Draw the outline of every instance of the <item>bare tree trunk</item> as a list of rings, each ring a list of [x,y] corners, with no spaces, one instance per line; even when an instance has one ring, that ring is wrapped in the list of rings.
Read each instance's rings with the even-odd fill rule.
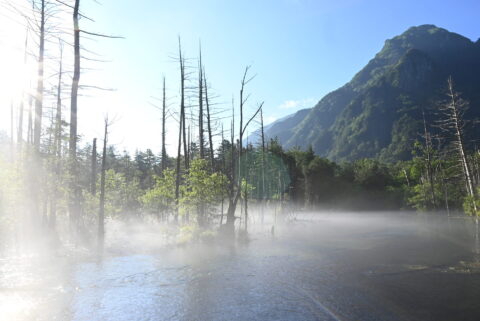
[[[234,230],[235,216],[236,204],[238,196],[235,192],[236,180],[235,159],[235,142],[234,138],[235,126],[235,117],[233,99],[232,101],[232,111],[231,134],[231,178],[229,196],[229,204],[227,210],[227,214],[226,225],[230,232]]]
[[[41,129],[42,123],[43,93],[44,87],[44,59],[45,37],[45,0],[41,0],[41,6],[40,29],[39,46],[38,69],[38,74],[35,107],[34,137],[34,145],[36,152],[39,152],[40,148]]]
[[[211,169],[213,173],[215,170],[214,148],[213,143],[213,139],[211,123],[211,117],[209,101],[208,94],[208,89],[207,82],[205,74],[205,70],[203,73],[204,78],[205,98],[207,113],[207,127],[208,133],[209,147],[211,163]],[[223,140],[222,138],[222,142],[223,144]]]
[[[408,175],[406,170],[404,169],[403,168],[403,173],[406,180],[407,186],[410,187],[410,183]]]
[[[448,188],[446,180],[446,176],[443,169],[442,165],[440,163],[440,168],[442,187],[444,194],[445,209],[449,218],[450,214],[450,211],[448,197]]]
[[[50,125],[48,131],[48,139],[46,143],[45,144],[47,152],[49,155],[54,156],[56,155],[55,146],[56,148],[55,141],[56,117],[55,116],[56,111],[55,109],[51,109],[50,120]]]
[[[187,154],[188,154],[190,159],[193,158],[192,143],[192,136],[190,124],[187,128]]]
[[[14,136],[14,126],[15,128],[14,121],[14,107],[13,102],[11,102],[10,111],[10,137],[11,161],[13,164],[15,151]]]
[[[18,114],[18,119],[17,138],[17,148],[19,156],[21,156],[22,151],[23,137],[23,121],[24,107],[23,94],[22,96],[22,100],[19,105]]]
[[[37,72],[37,85],[35,97],[35,106],[32,132],[33,146],[33,152],[31,155],[29,170],[29,175],[30,179],[29,184],[31,197],[30,206],[30,218],[36,227],[41,221],[41,215],[45,214],[41,208],[40,193],[38,193],[41,179],[41,167],[40,148],[42,127],[43,105],[44,77],[45,28],[45,21],[46,17],[45,12],[45,0],[41,0],[40,5],[40,17],[38,23],[40,28],[39,32]]]
[[[264,221],[264,210],[266,197],[265,188],[265,136],[264,132],[263,111],[263,107],[260,111],[261,123],[261,133],[262,153],[262,192],[261,190],[262,195],[261,202],[262,202],[261,207],[261,222],[263,225]]]
[[[166,169],[167,161],[166,144],[165,146],[166,136],[166,126],[165,128],[166,122],[166,94],[165,77],[163,77],[163,87],[162,108],[162,153],[161,151],[162,157],[162,161],[161,166],[162,172]]]
[[[472,164],[473,170],[472,168],[473,173],[472,174],[473,178],[473,182],[474,186],[479,186],[480,184],[480,163],[479,165],[480,157],[480,153],[476,145],[475,144],[474,153],[472,159]]]
[[[182,123],[184,115],[183,114],[183,109],[181,109],[180,119],[179,124],[179,132],[178,147],[176,163],[176,175],[175,196],[175,200],[176,208],[175,221],[178,222],[179,202],[179,191],[181,174],[180,173],[181,154],[182,138],[182,134],[183,128]]]
[[[199,147],[200,159],[204,159],[205,158],[204,147],[205,146],[204,141],[204,135],[203,120],[204,116],[203,107],[203,73],[202,60],[201,49],[200,47],[199,56],[199,75],[198,79],[199,93],[199,113],[198,117],[199,127]]]
[[[222,123],[221,133],[222,145],[221,143],[222,155],[222,169],[223,173],[222,178],[222,187],[224,183],[224,177],[226,174],[226,162],[225,157],[224,138],[224,134],[223,125]],[[221,209],[220,225],[221,227],[223,223],[224,211],[224,194],[222,190]]]
[[[248,168],[247,166],[246,168],[245,179],[244,199],[244,203],[245,223],[245,231],[247,234],[248,230],[248,186],[248,181],[249,183],[248,176]],[[247,165],[248,166],[248,150],[246,156],[247,157],[246,161]],[[247,142],[247,149],[248,147],[248,140]]]
[[[104,213],[105,209],[105,191],[106,169],[106,155],[107,151],[108,129],[108,117],[105,121],[104,136],[103,148],[101,170],[100,194],[99,220],[98,218],[98,245],[100,249],[103,248],[105,235],[105,230],[104,223],[105,217]]]
[[[187,145],[186,119],[185,106],[185,82],[186,78],[185,71],[185,62],[182,53],[181,42],[179,37],[179,57],[180,67],[181,79],[180,77],[181,85],[181,95],[180,100],[181,114],[184,117],[180,117],[183,135],[183,141],[184,157],[185,169],[187,170],[189,167],[189,155]]]
[[[32,120],[33,114],[32,116],[33,110],[33,99],[32,95],[29,95],[29,105],[27,131],[27,143],[29,144],[33,144],[33,118]]]
[[[460,161],[461,162],[465,178],[465,182],[467,186],[467,191],[469,195],[472,199],[472,206],[475,216],[479,215],[478,214],[476,203],[476,192],[474,188],[469,164],[467,159],[465,150],[462,123],[457,99],[458,95],[454,90],[453,86],[453,82],[450,76],[448,83],[449,96],[451,97],[450,110],[452,119],[451,120],[454,127],[455,138]]]
[[[423,109],[422,110],[423,121],[424,129],[424,134],[426,154],[426,169],[427,179],[429,183],[429,187],[432,201],[433,208],[436,209],[436,198],[434,190],[433,168],[432,163],[432,146],[430,133],[428,132],[426,123],[425,116]]]
[[[184,159],[184,165],[186,170],[188,170],[189,166],[190,158],[190,150],[188,142],[189,137],[189,133],[187,132],[186,121],[186,116],[185,111],[184,109],[184,114],[182,119],[183,135],[183,139]]]
[[[243,120],[243,113],[245,104],[248,98],[248,95],[245,99],[244,94],[245,86],[254,78],[247,79],[247,76],[250,66],[247,66],[244,73],[241,84],[240,93],[240,124],[239,129],[238,152],[237,154],[239,174],[238,181],[236,184],[236,190],[234,194],[233,198],[234,199],[230,198],[229,206],[227,216],[227,220],[226,224],[232,233],[234,229],[234,225],[235,217],[234,215],[238,200],[241,194],[241,179],[242,175],[241,166],[241,159],[243,152],[243,136],[250,122],[254,119],[261,109],[264,103],[261,104],[253,116],[247,121],[245,126]]]
[[[80,0],[75,0],[73,14],[74,38],[74,72],[72,81],[71,94],[70,125],[69,150],[70,176],[71,174],[69,209],[69,217],[72,228],[79,218],[79,189],[77,185],[77,159],[76,155],[77,151],[77,108],[78,94],[80,75],[80,40],[79,17],[79,10]]]
[[[60,50],[59,71],[57,87],[57,102],[56,106],[55,125],[54,145],[55,155],[59,158],[61,157],[62,125],[62,99],[61,95],[62,87],[63,63],[63,46],[60,41]]]
[[[189,158],[192,157],[193,159],[192,144],[191,146],[192,136],[191,135],[190,124],[187,129],[187,135],[188,139],[187,144],[187,153]],[[190,215],[190,213],[188,209],[185,214],[184,221],[187,223],[189,223]]]
[[[238,167],[239,173],[238,182],[236,183],[237,187],[233,200],[230,201],[229,207],[227,215],[227,220],[226,224],[233,230],[235,219],[234,215],[237,203],[239,198],[241,194],[241,159],[243,147],[242,141],[243,139],[243,113],[244,105],[246,101],[244,98],[244,91],[246,83],[248,82],[246,77],[249,69],[249,67],[247,66],[244,73],[241,84],[240,93],[240,104],[239,102],[240,110],[240,123],[239,128],[238,155],[237,157],[238,161]],[[233,173],[233,167],[232,170]]]
[[[42,193],[43,201],[43,221],[47,227],[53,227],[53,223],[56,219],[56,206],[54,198],[55,198],[56,194],[55,177],[51,181],[47,183],[48,188]],[[55,119],[54,110],[52,108],[50,118],[50,124],[48,132],[49,133],[47,142],[46,143],[46,151],[50,157],[47,161],[47,166],[52,172],[55,176],[56,165],[55,155]]]
[[[176,164],[176,178],[175,197],[176,209],[175,218],[175,222],[178,222],[179,206],[179,192],[181,175],[180,170],[182,139],[184,143],[184,147],[185,169],[187,166],[187,150],[185,142],[185,122],[184,89],[185,91],[184,84],[185,80],[184,67],[184,63],[182,55],[181,44],[179,37],[179,51],[180,73],[181,90],[180,105],[179,132],[178,145]]]
[[[204,97],[204,86],[203,88],[204,80],[202,58],[201,46],[200,45],[199,54],[199,63],[198,67],[199,71],[198,80],[198,86],[199,94],[198,92],[199,108],[198,120],[199,126],[199,155],[200,159],[205,159],[205,152],[204,147],[205,149],[204,134],[204,112],[203,107]],[[206,223],[205,206],[202,201],[198,208],[197,219],[200,226],[204,226]]]
[[[421,187],[422,185],[422,190],[424,205],[427,210],[428,207],[428,200],[427,193],[425,185],[426,185],[425,182],[426,180],[424,176],[423,175],[420,177]]]
[[[97,139],[95,138],[94,137],[92,146],[91,165],[91,191],[92,195],[96,196],[96,188],[97,170],[97,148],[96,143],[97,145]],[[103,165],[103,161],[102,159],[102,163]]]
[[[57,88],[57,97],[55,119],[53,129],[53,145],[54,173],[54,177],[53,188],[50,205],[50,226],[53,231],[56,227],[57,205],[57,201],[59,194],[57,183],[60,181],[61,161],[62,123],[62,99],[61,95],[62,87],[63,63],[63,47],[60,41],[60,47],[59,70]]]

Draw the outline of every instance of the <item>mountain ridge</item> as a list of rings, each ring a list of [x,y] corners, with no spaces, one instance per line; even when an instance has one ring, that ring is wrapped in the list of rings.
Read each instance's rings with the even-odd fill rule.
[[[480,40],[474,42],[463,36],[432,25],[422,25],[410,28],[400,35],[386,40],[382,49],[346,84],[324,96],[313,108],[300,111],[285,120],[279,120],[271,124],[266,133],[267,138],[278,138],[279,142],[286,148],[298,147],[305,150],[310,144],[318,155],[337,161],[374,157],[389,161],[402,160],[411,158],[411,148],[422,126],[421,117],[421,110],[433,110],[444,97],[447,77],[452,76],[458,89],[472,104],[468,117],[475,118],[479,116],[480,92]],[[427,121],[433,121],[432,115],[427,115]]]

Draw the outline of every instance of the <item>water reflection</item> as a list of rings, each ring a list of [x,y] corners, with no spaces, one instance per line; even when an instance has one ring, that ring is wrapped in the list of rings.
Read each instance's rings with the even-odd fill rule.
[[[79,265],[75,272],[75,279],[76,289],[72,304],[73,314],[73,320],[79,321],[86,320],[141,320],[151,318],[156,318],[162,320],[170,319],[176,315],[175,307],[181,305],[182,284],[181,280],[182,268],[174,269],[175,273],[172,275],[172,269],[166,269],[158,265],[154,257],[143,255],[108,258],[98,262]]]
[[[0,262],[0,320],[208,320],[477,320],[480,310],[476,302],[480,292],[480,265],[476,259],[475,225],[465,219],[443,218],[424,216],[396,216],[388,215],[360,216],[335,214],[318,217],[312,222],[312,217],[298,216],[296,221],[277,226],[275,239],[271,237],[269,224],[256,229],[248,243],[200,244],[183,247],[120,254],[107,246],[103,259],[87,254],[76,256],[49,254],[33,256],[2,258]]]

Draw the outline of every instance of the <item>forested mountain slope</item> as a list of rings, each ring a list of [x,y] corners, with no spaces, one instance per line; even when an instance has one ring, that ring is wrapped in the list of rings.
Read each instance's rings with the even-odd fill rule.
[[[378,157],[387,161],[411,158],[412,144],[423,130],[423,110],[428,124],[433,124],[438,116],[435,111],[441,102],[446,100],[447,77],[452,76],[457,90],[462,93],[462,97],[470,102],[470,108],[465,117],[470,120],[480,116],[480,41],[474,42],[462,36],[432,25],[423,25],[416,27],[412,27],[402,34],[386,41],[382,50],[359,72],[347,84],[323,97],[313,108],[300,111],[293,115],[280,120],[269,126],[266,132],[268,138],[277,138],[285,148],[299,147],[304,149],[311,145],[316,154],[338,161],[351,160],[368,157]],[[472,127],[469,131],[470,138],[480,139],[480,131]]]

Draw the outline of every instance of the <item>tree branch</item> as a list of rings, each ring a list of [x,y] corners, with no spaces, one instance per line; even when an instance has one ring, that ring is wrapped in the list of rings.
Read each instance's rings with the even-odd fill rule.
[[[114,36],[101,34],[90,32],[83,30],[80,29],[79,31],[82,33],[91,35],[100,37],[116,39],[125,39],[125,37],[121,36]]]
[[[246,124],[242,130],[242,137],[249,124],[257,115],[259,113],[263,106],[264,102],[262,102],[259,106],[254,115],[248,120]]]

